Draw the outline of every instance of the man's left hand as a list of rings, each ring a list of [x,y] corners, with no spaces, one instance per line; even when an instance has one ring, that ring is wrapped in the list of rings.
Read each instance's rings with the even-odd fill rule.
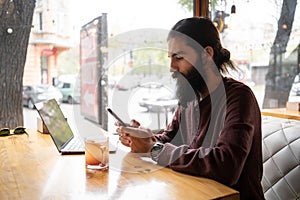
[[[120,139],[121,143],[127,146],[131,147],[131,151],[135,153],[145,153],[150,152],[151,148],[155,144],[156,140],[151,130],[147,128],[141,127],[126,127],[120,126],[117,130],[117,132],[121,134]]]

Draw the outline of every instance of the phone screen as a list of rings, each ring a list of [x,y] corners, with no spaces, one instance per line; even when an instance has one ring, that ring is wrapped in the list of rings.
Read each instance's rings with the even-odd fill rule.
[[[107,108],[107,111],[119,122],[122,126],[126,126],[126,125],[113,111],[109,108]]]

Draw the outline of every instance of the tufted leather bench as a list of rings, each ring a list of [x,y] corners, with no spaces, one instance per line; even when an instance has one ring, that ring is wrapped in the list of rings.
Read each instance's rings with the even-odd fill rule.
[[[267,116],[262,116],[262,132],[263,164],[263,174],[262,185],[266,200],[293,200],[300,199],[300,167],[299,165],[300,161],[300,121]]]

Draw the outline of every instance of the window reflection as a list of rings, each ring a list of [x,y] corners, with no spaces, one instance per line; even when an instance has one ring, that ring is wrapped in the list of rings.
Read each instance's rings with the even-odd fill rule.
[[[287,14],[281,16],[281,12],[287,13],[293,11],[285,9],[291,6],[294,2],[280,0],[275,4],[271,1],[264,0],[238,1],[225,1],[219,0],[212,4],[211,17],[218,22],[221,11],[223,18],[223,28],[221,35],[224,44],[231,52],[232,58],[241,70],[237,73],[235,73],[233,77],[249,85],[253,90],[257,98],[261,108],[272,108],[285,107],[287,101],[296,101],[300,102],[300,96],[295,95],[297,84],[293,83],[295,77],[299,72],[300,67],[299,62],[299,37],[300,33],[299,28],[299,11],[295,8],[295,14],[294,18],[287,19]],[[236,9],[235,14],[231,14],[231,8],[234,4]],[[292,20],[293,27],[289,24]],[[290,27],[291,34],[288,33]]]
[[[98,0],[72,1],[64,1],[64,6],[55,1],[38,1],[33,22],[34,26],[28,50],[28,57],[24,74],[24,84],[33,83],[37,84],[41,82],[51,84],[52,79],[67,74],[80,74],[79,52],[80,38],[80,29],[86,24],[99,16],[103,13],[107,13],[107,32],[109,44],[105,51],[108,52],[110,47],[119,48],[119,54],[107,70],[109,89],[117,88],[121,91],[129,90],[133,86],[124,82],[124,75],[132,76],[131,81],[138,84],[139,80],[152,80],[153,76],[170,84],[169,67],[166,50],[162,48],[147,48],[131,49],[127,47],[136,41],[138,37],[128,39],[128,45],[124,49],[114,38],[134,30],[151,29],[159,29],[167,31],[180,19],[193,16],[193,9],[185,7],[176,0],[150,1],[130,0],[126,1],[112,0]],[[218,27],[222,25],[221,36],[224,47],[230,50],[232,58],[239,67],[239,72],[231,72],[229,75],[249,85],[254,92],[261,108],[268,108],[285,107],[286,101],[300,101],[299,89],[300,57],[299,37],[300,11],[296,7],[292,25],[288,23],[288,18],[280,18],[283,0],[278,0],[275,5],[273,1],[265,0],[235,1],[231,0],[218,0],[210,2],[210,16]],[[287,31],[291,28],[291,34],[284,38],[287,44],[274,44],[278,30]],[[233,4],[235,8],[235,13],[231,13]],[[265,94],[275,88],[272,94]],[[189,3],[193,6],[193,0]]]

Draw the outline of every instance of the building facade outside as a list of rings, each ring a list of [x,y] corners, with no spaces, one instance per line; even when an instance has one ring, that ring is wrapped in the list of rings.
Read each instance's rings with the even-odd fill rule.
[[[53,78],[57,78],[58,66],[57,61],[60,54],[65,51],[70,49],[73,45],[70,35],[72,28],[70,21],[70,17],[68,8],[69,0],[58,0],[54,1],[48,0],[37,0],[33,18],[33,27],[31,31],[27,53],[23,79],[23,85],[36,84],[52,84]]]

